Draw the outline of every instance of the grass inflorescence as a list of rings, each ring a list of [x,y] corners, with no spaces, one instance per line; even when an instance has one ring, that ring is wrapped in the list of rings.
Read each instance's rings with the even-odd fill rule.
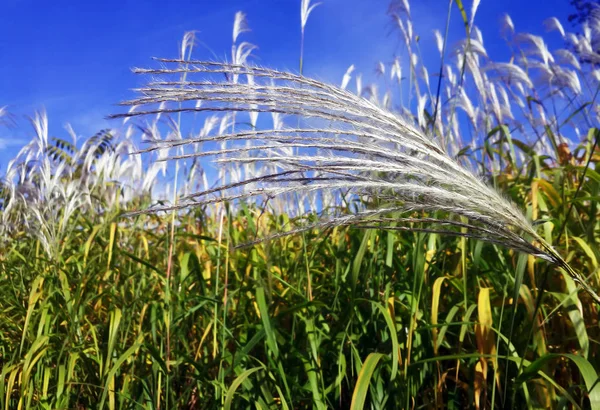
[[[259,67],[247,61],[256,47],[239,39],[249,28],[244,12],[235,14],[231,63],[195,60],[191,56],[197,35],[186,33],[178,58],[154,60],[159,67],[135,70],[152,77],[129,104],[122,130],[104,130],[83,142],[48,137],[48,120],[43,112],[31,118],[35,137],[9,165],[0,186],[0,409],[336,408],[600,408],[598,337],[598,202],[600,186],[596,96],[600,88],[595,63],[600,16],[593,12],[582,35],[567,33],[556,18],[546,22],[569,46],[550,52],[542,37],[516,32],[509,16],[504,18],[506,37],[516,55],[509,63],[490,60],[476,22],[477,0],[468,11],[460,0],[447,13],[456,7],[467,37],[451,47],[438,31],[436,35],[443,76],[432,86],[422,61],[408,1],[392,1],[388,10],[410,58],[376,65],[378,76],[388,75],[392,85],[381,97],[375,83],[364,86],[358,74],[355,93],[348,89],[354,66],[348,68],[340,88],[303,76],[306,21],[319,3],[300,1],[300,74]],[[203,121],[201,129],[185,135],[186,117],[191,112]],[[132,135],[139,129],[150,145],[139,149]],[[2,107],[0,119],[11,119]]]

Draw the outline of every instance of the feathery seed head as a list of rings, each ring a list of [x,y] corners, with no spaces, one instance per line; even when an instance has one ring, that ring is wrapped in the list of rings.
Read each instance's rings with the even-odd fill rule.
[[[262,197],[272,198],[293,193],[328,192],[338,196],[342,191],[366,199],[365,210],[354,216],[351,223],[360,226],[371,223],[373,215],[370,206],[377,200],[392,204],[393,212],[441,212],[463,217],[468,220],[468,236],[504,245],[554,261],[557,256],[543,246],[533,245],[529,239],[544,243],[519,210],[448,155],[443,147],[406,120],[387,111],[377,104],[337,87],[289,73],[252,66],[200,61],[190,61],[186,69],[188,75],[219,72],[253,76],[254,82],[250,84],[205,81],[183,88],[175,84],[154,85],[143,89],[144,96],[125,104],[148,107],[144,110],[115,115],[119,117],[156,114],[160,103],[166,101],[179,101],[182,107],[161,110],[166,114],[182,112],[221,111],[263,112],[301,116],[317,126],[260,130],[241,130],[216,136],[156,141],[156,147],[148,150],[182,147],[210,141],[229,142],[230,146],[210,151],[196,151],[169,157],[164,160],[204,157],[214,157],[217,164],[269,164],[269,173],[242,175],[233,182],[187,195],[177,204],[161,209],[177,209],[224,201],[236,201]],[[464,226],[462,220],[449,216],[435,221],[421,217],[420,221],[440,228],[416,228],[461,234],[450,227]],[[137,71],[155,75],[174,73],[182,69],[177,67]],[[332,219],[321,223],[324,227],[349,221]],[[185,103],[198,100],[205,102],[200,108]],[[160,59],[166,66],[180,61]],[[423,106],[428,97],[420,96],[419,105]],[[326,127],[318,126],[325,119]],[[381,215],[391,212],[381,210]]]

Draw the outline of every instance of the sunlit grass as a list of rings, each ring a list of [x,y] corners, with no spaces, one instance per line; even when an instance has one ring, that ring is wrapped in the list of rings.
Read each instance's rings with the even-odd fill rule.
[[[1,325],[2,378],[0,401],[2,407],[94,408],[101,404],[114,408],[169,407],[218,408],[227,402],[240,409],[251,403],[298,408],[316,406],[344,408],[366,396],[375,408],[395,405],[409,408],[415,405],[461,407],[475,398],[502,408],[503,391],[515,392],[516,398],[549,407],[563,399],[585,408],[586,380],[596,361],[596,307],[584,294],[571,293],[576,289],[568,276],[553,272],[537,323],[546,321],[544,330],[535,330],[533,340],[528,340],[537,289],[532,281],[545,263],[482,242],[445,237],[433,234],[339,228],[324,232],[310,231],[303,237],[285,237],[247,249],[231,251],[227,246],[252,240],[256,229],[279,231],[286,218],[250,208],[226,217],[220,249],[217,239],[218,221],[199,211],[178,217],[169,299],[164,297],[169,224],[146,214],[128,226],[116,225],[111,216],[77,214],[70,222],[82,227],[64,239],[59,259],[49,261],[38,240],[22,233],[4,251],[1,263],[2,320]],[[570,235],[570,259],[583,273],[593,272],[597,260]],[[507,351],[512,305],[511,292],[516,280],[522,280],[515,328],[510,341],[515,350]],[[312,300],[307,299],[305,257],[312,277]],[[516,370],[525,346],[530,346],[519,378]],[[510,191],[525,194],[526,184],[512,181]],[[167,328],[170,332],[170,362],[165,362]],[[537,190],[538,204],[550,200],[544,191]],[[557,207],[552,213],[537,209],[546,216],[560,218],[561,212]],[[557,354],[578,354],[579,364]],[[545,362],[541,367],[529,365],[539,357]],[[529,195],[520,199],[532,209]],[[155,220],[156,229],[142,228]],[[589,179],[584,190],[598,183]],[[508,385],[503,384],[505,371],[509,373]],[[362,371],[363,363],[373,368]]]
[[[132,140],[132,124],[118,137],[104,130],[81,145],[48,136],[48,120],[42,112],[32,119],[36,136],[9,166],[0,186],[0,409],[341,408],[600,408],[598,307],[591,295],[599,286],[598,264],[599,132],[593,127],[598,83],[593,65],[580,62],[595,56],[587,36],[568,35],[556,20],[549,23],[574,47],[551,53],[541,38],[515,32],[509,17],[504,20],[516,58],[509,63],[489,61],[476,21],[477,1],[470,8],[456,1],[466,36],[447,56],[445,37],[437,37],[444,77],[430,85],[406,1],[392,1],[389,12],[409,54],[409,63],[378,64],[379,75],[388,74],[394,86],[383,95],[355,75],[357,96],[292,74],[254,68],[246,62],[255,47],[238,39],[248,28],[244,12],[235,14],[231,65],[214,63],[197,71],[225,70],[226,82],[189,83],[194,34],[186,34],[174,69],[159,69],[177,80],[163,84],[171,97],[203,100],[187,107],[180,99],[170,106],[153,84],[139,103],[157,103],[154,119],[138,126],[153,143],[142,157]],[[274,183],[263,175],[290,176],[277,173],[303,162],[314,166],[292,181],[301,183],[266,200],[239,201],[236,194],[262,193]],[[235,110],[203,116],[204,126],[192,139],[184,137],[182,116],[168,117],[183,107],[195,111],[215,109],[215,91],[224,94]],[[512,221],[498,218],[511,204],[531,236],[522,244],[504,224],[485,237],[468,234],[469,217],[484,224]],[[157,198],[156,182],[174,170],[179,172],[161,196],[163,209],[198,191],[208,198],[169,213],[148,211]],[[307,107],[326,120],[318,132],[307,122],[281,114],[306,114]],[[480,201],[475,210],[444,206],[458,193]],[[222,155],[215,179],[209,181],[200,156]],[[256,147],[237,142],[262,138],[272,145],[258,161],[250,158]],[[566,264],[551,264],[534,251],[545,242]],[[301,34],[317,3],[301,1]],[[382,182],[367,194],[351,190],[363,180]],[[288,89],[262,83],[262,75],[296,84]],[[327,185],[341,165],[346,173],[338,190]],[[250,98],[262,92],[273,93],[266,110]],[[392,184],[400,174],[411,188],[400,196]],[[272,130],[259,128],[258,114],[271,116]],[[335,93],[338,117],[326,118],[333,103],[325,93]],[[389,112],[399,100],[402,121]],[[600,36],[599,25],[590,25],[589,38]],[[414,176],[430,176],[441,189],[428,191],[432,181]],[[342,88],[348,89],[353,69],[347,70]],[[305,47],[301,42],[299,71],[303,71]],[[331,128],[340,117],[352,127]],[[317,194],[303,189],[313,183],[321,184]],[[385,216],[369,213],[393,205]],[[396,152],[377,143],[397,143]],[[483,183],[461,165],[477,170]],[[421,189],[432,197],[412,195]],[[302,136],[310,145],[297,145]],[[396,175],[385,167],[394,163]],[[356,215],[366,218],[356,226]]]

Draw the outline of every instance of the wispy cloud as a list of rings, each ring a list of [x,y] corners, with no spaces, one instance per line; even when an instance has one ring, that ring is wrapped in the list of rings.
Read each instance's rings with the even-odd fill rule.
[[[18,138],[8,138],[0,137],[0,150],[11,147],[20,146],[24,145],[26,142],[26,140]]]
[[[99,108],[95,108],[84,112],[73,115],[71,119],[68,121],[78,133],[89,134],[94,134],[103,129],[111,128],[111,124],[105,119],[107,112]]]

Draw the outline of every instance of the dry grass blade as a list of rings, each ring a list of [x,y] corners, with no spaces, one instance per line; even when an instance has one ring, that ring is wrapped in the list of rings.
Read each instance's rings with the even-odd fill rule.
[[[158,59],[163,65],[158,69],[135,69],[137,73],[154,75],[155,80],[140,90],[141,97],[122,104],[142,107],[137,111],[114,115],[113,118],[186,112],[266,112],[298,116],[304,119],[297,128],[289,129],[251,131],[243,130],[227,135],[211,137],[156,141],[155,149],[178,147],[182,150],[207,141],[229,141],[228,148],[205,152],[191,151],[172,158],[214,156],[219,163],[269,165],[254,169],[269,169],[268,174],[246,175],[239,181],[189,195],[176,206],[165,206],[162,210],[259,197],[273,197],[295,193],[310,194],[317,192],[351,195],[362,199],[366,209],[349,218],[334,218],[325,221],[319,227],[343,224],[385,227],[399,221],[405,224],[400,228],[463,235],[507,246],[545,259],[565,269],[600,303],[599,298],[564,261],[557,252],[538,235],[518,208],[447,154],[445,147],[409,122],[377,105],[346,90],[295,74],[253,66],[201,61]],[[420,217],[419,223],[440,224],[443,228],[424,228],[414,225],[415,220],[381,218],[372,220],[373,212],[383,202],[393,209],[418,213],[441,212],[452,215],[441,220]],[[250,84],[209,80],[213,74],[252,76],[256,80]],[[205,77],[200,81],[189,80],[196,73]],[[186,81],[176,80],[181,73],[187,73]],[[470,222],[459,221],[458,217],[466,218]]]

